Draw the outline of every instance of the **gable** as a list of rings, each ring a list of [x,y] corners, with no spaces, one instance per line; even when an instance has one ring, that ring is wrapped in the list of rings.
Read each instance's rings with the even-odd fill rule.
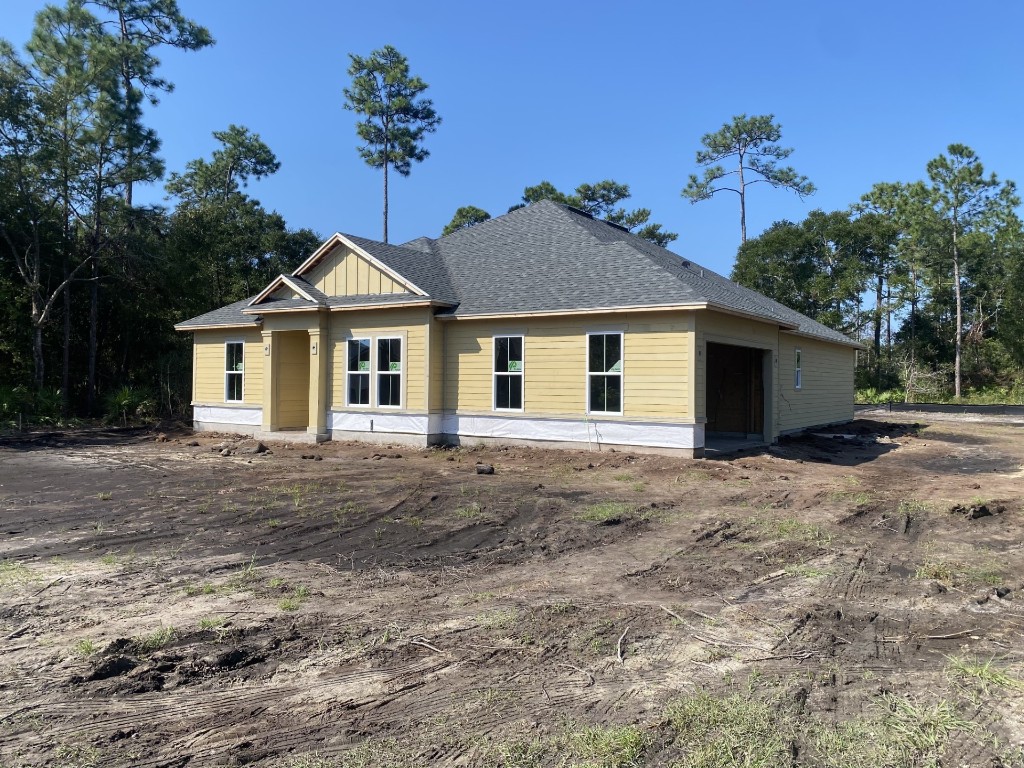
[[[283,285],[271,293],[267,298],[277,300],[298,299],[303,298],[297,292],[287,285]]]
[[[407,287],[379,268],[368,259],[345,244],[339,244],[301,275],[306,281],[328,296],[374,295],[387,294],[409,294]]]

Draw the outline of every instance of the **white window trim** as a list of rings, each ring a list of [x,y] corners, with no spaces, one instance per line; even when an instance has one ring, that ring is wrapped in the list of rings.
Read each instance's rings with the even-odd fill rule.
[[[586,414],[591,415],[607,415],[622,416],[624,412],[625,390],[624,380],[625,366],[625,355],[624,332],[620,330],[595,330],[586,332],[586,342],[584,358],[586,377],[586,389],[585,393],[586,403]],[[619,372],[591,372],[589,366],[590,337],[596,335],[616,335],[620,336],[621,368]],[[590,386],[591,376],[611,376],[618,375],[620,379],[620,411],[596,411],[591,409],[590,396]]]
[[[242,339],[227,339],[224,343],[224,354],[223,358],[224,364],[224,377],[223,381],[224,403],[245,403],[245,360],[246,356],[245,349],[245,341]],[[227,347],[231,344],[240,344],[242,348],[242,371],[227,371]],[[234,373],[241,373],[242,383],[241,391],[242,389],[241,399],[235,400],[228,398],[229,391],[228,380],[228,375]]]
[[[406,338],[401,335],[381,335],[372,338],[371,367],[373,374],[371,385],[371,403],[375,403],[375,408],[391,410],[400,410],[404,407],[405,391],[405,368],[407,353],[407,347]],[[386,340],[399,340],[401,353],[400,364],[402,369],[398,372],[399,380],[399,405],[384,405],[379,402],[379,378],[380,374],[396,375],[391,371],[379,371],[379,342]]]
[[[364,336],[355,336],[346,338],[344,344],[345,364],[344,399],[346,407],[355,408],[369,408],[373,407],[374,385],[374,341],[372,337]],[[353,371],[348,368],[349,363],[348,344],[353,341],[365,341],[369,343],[370,359],[370,369],[367,371]],[[369,377],[368,395],[369,394],[368,402],[364,404],[350,402],[349,375],[355,373],[366,373]]]
[[[794,391],[802,391],[802,351],[800,347],[796,347],[794,350]]]
[[[492,336],[491,364],[492,376],[492,410],[496,412],[525,412],[525,393],[525,334],[505,333],[499,333]],[[522,357],[522,369],[518,372],[499,372],[495,370],[495,362],[498,339],[511,339],[516,338],[521,339]],[[520,386],[522,406],[518,408],[498,408],[497,403],[497,375],[518,375],[521,382]]]

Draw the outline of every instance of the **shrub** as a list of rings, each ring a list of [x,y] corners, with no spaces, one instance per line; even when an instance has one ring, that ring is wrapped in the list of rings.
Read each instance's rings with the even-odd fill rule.
[[[111,421],[121,420],[125,426],[130,419],[138,419],[152,416],[155,411],[155,405],[150,393],[142,389],[129,386],[124,386],[119,389],[107,395],[105,399],[105,417]]]

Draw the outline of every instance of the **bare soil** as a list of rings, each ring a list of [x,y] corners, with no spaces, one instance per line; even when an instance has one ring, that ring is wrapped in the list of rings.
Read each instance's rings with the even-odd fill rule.
[[[0,766],[549,765],[576,759],[550,739],[560,733],[631,728],[643,746],[635,757],[601,765],[756,765],[734,744],[734,762],[697,763],[672,708],[701,696],[756,702],[795,727],[782,765],[862,764],[833,760],[820,734],[854,734],[908,706],[934,713],[947,706],[955,724],[885,765],[1010,766],[1024,758],[1024,471],[1024,424],[859,421],[835,435],[804,435],[764,450],[716,460],[689,460],[615,452],[573,452],[518,448],[422,450],[351,443],[254,449],[255,443],[223,436],[129,430],[38,433],[0,438]],[[972,676],[963,669],[997,669],[1003,677]],[[477,463],[493,465],[495,474],[477,474]]]

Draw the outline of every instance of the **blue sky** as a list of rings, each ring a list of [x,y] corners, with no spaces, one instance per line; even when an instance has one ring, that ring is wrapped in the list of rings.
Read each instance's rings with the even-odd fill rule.
[[[631,186],[630,206],[651,207],[654,220],[680,235],[671,249],[714,270],[729,273],[739,240],[738,201],[728,192],[695,206],[681,198],[701,136],[741,113],[773,113],[783,127],[783,144],[796,148],[789,162],[817,185],[819,192],[806,200],[759,184],[748,195],[748,232],[752,237],[778,219],[801,220],[812,208],[843,209],[878,181],[922,179],[926,163],[955,141],[970,145],[1000,178],[1024,179],[1020,146],[1023,4],[980,0],[973,3],[931,2],[685,2],[416,2],[358,3],[264,0],[178,0],[185,14],[208,27],[218,42],[212,49],[186,54],[164,50],[162,74],[178,86],[147,117],[159,133],[169,172],[215,149],[211,132],[236,122],[260,134],[283,164],[277,176],[250,185],[250,193],[284,215],[290,226],[381,238],[381,173],[366,166],[356,153],[355,115],[342,109],[349,52],[365,54],[390,42],[408,57],[413,71],[430,84],[429,94],[444,122],[426,144],[432,155],[405,179],[392,174],[390,240],[399,243],[423,235],[437,236],[459,206],[474,204],[497,216],[518,200],[524,187],[546,179],[564,189],[610,177]],[[38,0],[3,0],[0,35],[21,48],[29,35]],[[140,199],[162,200],[158,186]]]

